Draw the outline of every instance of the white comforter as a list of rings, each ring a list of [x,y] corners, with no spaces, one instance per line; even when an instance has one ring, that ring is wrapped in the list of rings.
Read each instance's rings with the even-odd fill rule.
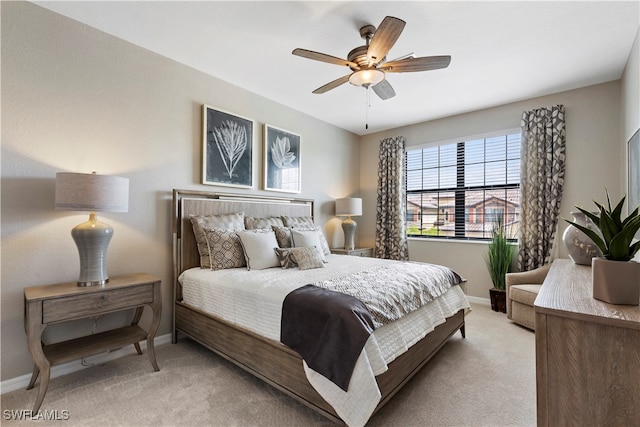
[[[183,299],[185,303],[276,341],[280,341],[280,326],[282,303],[285,297],[293,290],[304,285],[353,273],[369,268],[394,262],[386,260],[338,255],[330,255],[325,268],[307,270],[272,268],[264,270],[247,270],[243,268],[213,271],[207,269],[193,268],[182,273],[179,279],[183,289]],[[469,309],[469,303],[459,286],[454,286],[442,296],[397,321],[379,328],[369,338],[353,372],[347,393],[321,375],[304,366],[309,382],[333,407],[348,426],[364,426],[382,397],[374,377],[387,370],[387,365],[452,315],[461,309]]]

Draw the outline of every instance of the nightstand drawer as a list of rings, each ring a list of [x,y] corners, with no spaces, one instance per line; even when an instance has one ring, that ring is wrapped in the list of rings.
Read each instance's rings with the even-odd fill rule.
[[[362,249],[357,249],[350,252],[349,255],[355,256],[368,257],[372,257],[372,252],[373,252],[371,248],[366,248]]]
[[[43,301],[43,323],[50,323],[92,316],[113,311],[136,307],[153,302],[154,295],[153,290],[153,283],[143,285],[120,289],[105,290],[88,295],[77,295]]]
[[[350,249],[336,248],[332,248],[331,251],[333,254],[344,255],[356,256],[365,257],[373,257],[373,248],[360,248]]]

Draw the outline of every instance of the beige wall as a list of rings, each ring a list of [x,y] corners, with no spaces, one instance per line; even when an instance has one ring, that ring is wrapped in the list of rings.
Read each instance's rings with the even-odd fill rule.
[[[77,251],[69,233],[72,227],[86,220],[87,214],[53,211],[55,173],[61,171],[112,174],[130,178],[129,212],[99,215],[116,230],[107,255],[109,275],[143,271],[159,276],[163,282],[164,307],[159,335],[170,332],[172,271],[170,205],[172,188],[226,191],[234,189],[201,185],[201,105],[205,103],[255,120],[254,165],[254,190],[237,190],[244,193],[287,194],[260,191],[262,168],[262,123],[267,123],[301,134],[302,197],[316,199],[316,215],[331,242],[343,239],[338,220],[333,217],[333,199],[356,194],[359,188],[359,140],[357,136],[41,8],[29,3],[2,2],[2,217],[1,321],[2,343],[2,380],[29,373],[32,367],[23,329],[23,289],[28,286],[77,280],[79,264]],[[45,331],[45,338],[49,340],[91,332],[92,322],[82,320],[71,327],[63,324]],[[98,332],[122,321],[122,314],[99,319]]]
[[[622,118],[623,122],[622,127],[623,131],[622,138],[624,145],[629,140],[640,127],[640,32],[639,28],[622,77]]]
[[[640,28],[639,28],[628,60],[621,80],[622,90],[622,124],[621,153],[623,165],[629,165],[628,151],[627,146],[630,139],[640,128]],[[623,178],[624,183],[628,183],[628,166],[621,169],[624,173]],[[629,192],[628,184],[624,184],[624,191]],[[640,261],[640,253],[636,255],[635,259]],[[629,213],[634,207],[627,205]],[[635,236],[640,238],[640,232]]]
[[[375,239],[375,211],[377,180],[377,158],[379,141],[384,138],[402,135],[406,138],[408,147],[460,137],[476,135],[504,129],[519,128],[521,113],[529,109],[563,103],[566,109],[566,133],[567,137],[565,182],[564,193],[561,206],[561,215],[569,219],[574,205],[591,205],[592,198],[603,198],[605,186],[613,197],[618,197],[623,191],[621,172],[620,81],[598,85],[422,123],[369,135],[362,138],[360,181],[364,215],[359,222],[361,244],[373,246]],[[492,285],[484,260],[486,244],[475,242],[446,242],[434,240],[411,239],[409,243],[410,260],[439,263],[452,267],[468,280],[467,293],[473,297],[487,298]],[[562,257],[566,257],[566,251],[562,245],[556,245]],[[558,236],[565,230],[565,224],[561,221]]]

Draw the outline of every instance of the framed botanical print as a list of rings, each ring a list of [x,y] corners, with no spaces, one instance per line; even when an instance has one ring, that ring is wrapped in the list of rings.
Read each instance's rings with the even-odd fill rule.
[[[228,186],[247,188],[253,188],[252,158],[253,154],[253,133],[254,121],[249,119],[205,105],[203,105],[203,155],[202,178],[203,184]]]
[[[301,137],[297,134],[265,124],[264,127],[264,189],[267,190],[296,193],[301,193],[301,172],[300,153]]]

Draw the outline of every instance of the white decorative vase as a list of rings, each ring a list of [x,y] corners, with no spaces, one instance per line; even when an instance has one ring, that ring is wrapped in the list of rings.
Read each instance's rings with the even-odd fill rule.
[[[613,304],[636,305],[640,305],[640,263],[632,261],[612,261],[601,257],[597,257],[592,259],[593,287],[593,298]]]
[[[584,265],[592,265],[592,258],[599,257],[603,255],[601,251],[590,238],[575,226],[569,224],[563,235],[563,240],[569,256],[575,264]],[[571,213],[575,223],[586,227],[599,234],[599,230],[595,227],[593,223],[584,213],[579,211]]]

